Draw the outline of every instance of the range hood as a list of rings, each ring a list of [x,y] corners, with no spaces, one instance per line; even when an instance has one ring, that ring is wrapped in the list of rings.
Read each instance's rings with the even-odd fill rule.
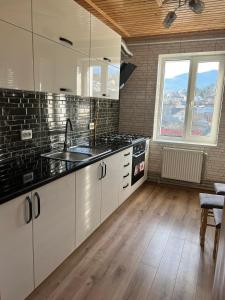
[[[121,54],[122,60],[120,70],[120,89],[122,89],[127,81],[130,77],[133,72],[136,68],[137,66],[129,62],[128,60],[133,57],[133,53],[129,50],[124,40],[121,40]]]

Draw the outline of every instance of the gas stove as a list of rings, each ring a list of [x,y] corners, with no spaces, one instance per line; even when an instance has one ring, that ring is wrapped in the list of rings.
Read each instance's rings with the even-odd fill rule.
[[[117,134],[103,135],[98,138],[99,141],[108,144],[133,144],[143,140],[144,138],[143,136],[135,134],[126,134],[122,133],[124,134]]]

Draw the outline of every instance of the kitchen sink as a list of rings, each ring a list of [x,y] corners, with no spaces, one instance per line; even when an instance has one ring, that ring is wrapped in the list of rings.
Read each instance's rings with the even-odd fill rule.
[[[91,158],[93,156],[89,153],[81,153],[77,152],[61,151],[63,152],[59,152],[43,154],[42,156],[46,158],[59,160],[75,162],[83,161]]]
[[[106,154],[112,151],[111,149],[102,146],[98,146],[82,145],[78,145],[76,146],[70,147],[68,150],[68,152],[75,153],[89,154],[93,157]]]

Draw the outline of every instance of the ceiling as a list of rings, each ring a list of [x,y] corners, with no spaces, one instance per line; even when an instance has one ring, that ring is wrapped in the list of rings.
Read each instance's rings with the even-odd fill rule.
[[[171,28],[167,29],[163,27],[162,23],[167,13],[175,8],[178,1],[172,0],[160,7],[157,2],[161,0],[74,0],[87,9],[120,34],[125,38],[146,37],[181,33],[217,30],[225,29],[225,0],[203,0],[205,4],[205,9],[203,13],[199,15],[194,13],[185,6],[180,8],[177,12],[178,16]]]

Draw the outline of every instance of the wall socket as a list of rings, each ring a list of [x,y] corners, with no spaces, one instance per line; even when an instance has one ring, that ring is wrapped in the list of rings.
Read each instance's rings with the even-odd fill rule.
[[[93,122],[89,123],[89,128],[90,130],[94,130],[95,126],[95,124],[96,123]]]
[[[28,140],[32,139],[32,130],[22,130],[21,133],[21,140]]]

